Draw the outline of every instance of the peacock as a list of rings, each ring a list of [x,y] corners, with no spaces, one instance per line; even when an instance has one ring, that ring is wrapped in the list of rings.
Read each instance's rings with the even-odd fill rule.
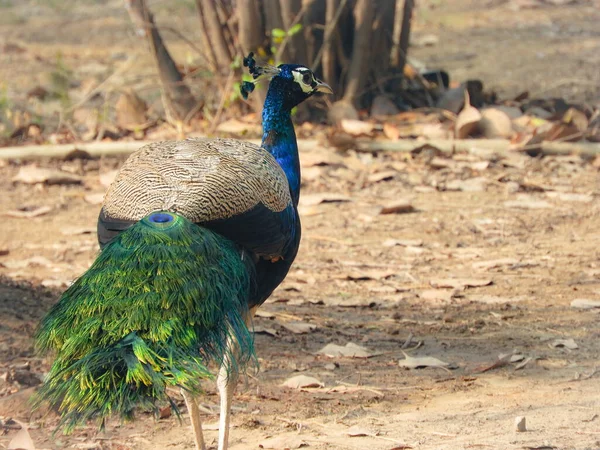
[[[270,79],[263,111],[263,135],[261,147],[237,139],[192,139],[151,143],[141,148],[127,159],[107,192],[98,219],[98,238],[101,250],[91,267],[66,290],[41,322],[35,339],[40,350],[57,354],[51,368],[37,395],[37,405],[48,401],[61,415],[60,425],[67,433],[86,420],[97,420],[101,428],[110,414],[128,420],[133,418],[136,407],[157,411],[167,403],[179,414],[168,388],[180,388],[189,412],[197,450],[206,450],[197,401],[202,391],[201,381],[212,378],[209,366],[212,361],[218,365],[217,384],[220,396],[219,450],[227,450],[231,403],[238,376],[248,365],[257,364],[250,327],[254,312],[284,279],[298,251],[301,229],[297,208],[301,184],[298,148],[290,110],[317,92],[332,93],[331,88],[302,65],[258,66],[252,53],[244,61],[255,81],[242,83],[241,92],[245,99],[260,79]]]

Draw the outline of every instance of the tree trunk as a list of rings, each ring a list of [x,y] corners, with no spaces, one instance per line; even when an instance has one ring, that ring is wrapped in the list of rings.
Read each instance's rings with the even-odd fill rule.
[[[392,58],[392,62],[397,61],[395,65],[399,73],[403,74],[404,69],[407,59],[407,54],[410,41],[410,36],[411,24],[414,6],[414,0],[404,0],[404,6],[402,16],[402,22],[398,45],[394,42],[396,51]],[[398,20],[395,20],[394,33],[396,33],[396,31]],[[400,4],[400,0],[396,1]],[[397,7],[395,11],[399,11]]]
[[[238,16],[239,32],[239,42],[246,56],[251,51],[256,52],[264,44],[265,38],[265,32],[263,19],[259,7],[258,0],[238,0],[237,12]]]
[[[210,71],[217,71],[217,65],[216,58],[211,40],[207,30],[207,27],[203,5],[203,0],[196,0],[196,4],[199,17],[199,28],[201,39],[201,44],[205,54],[209,67]]]
[[[209,37],[215,57],[216,64],[219,71],[225,71],[229,66],[232,60],[232,56],[229,49],[224,33],[225,26],[220,21],[214,0],[197,0],[202,2],[202,7],[201,11],[203,15],[206,31]]]
[[[168,118],[173,123],[179,126],[187,119],[189,114],[197,107],[198,103],[185,83],[182,76],[164,43],[155,23],[152,15],[147,7],[145,0],[126,0],[126,7],[132,20],[138,29],[138,34],[142,30],[146,37],[157,65],[163,93],[163,101]]]
[[[355,105],[360,95],[366,80],[370,65],[366,63],[370,60],[369,55],[377,49],[370,49],[372,30],[375,11],[375,6],[372,0],[357,0],[354,11],[354,17],[355,21],[354,28],[353,51],[348,74],[348,80],[343,98]]]

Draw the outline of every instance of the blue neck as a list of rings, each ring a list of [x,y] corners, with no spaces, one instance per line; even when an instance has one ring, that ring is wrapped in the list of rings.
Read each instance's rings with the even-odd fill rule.
[[[288,100],[276,86],[272,82],[265,101],[262,116],[263,134],[262,147],[271,153],[282,168],[287,177],[293,202],[297,206],[299,198],[301,180],[299,156],[295,132],[291,117],[291,107]]]

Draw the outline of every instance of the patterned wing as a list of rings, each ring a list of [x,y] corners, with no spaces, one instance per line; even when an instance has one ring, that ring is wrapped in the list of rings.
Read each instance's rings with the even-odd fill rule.
[[[141,148],[126,161],[106,195],[98,223],[99,244],[104,245],[117,234],[153,211],[166,210],[180,214],[192,221],[212,229],[266,259],[274,259],[289,251],[288,247],[293,240],[293,229],[297,224],[285,173],[269,153],[257,146],[246,142],[229,139],[190,139],[183,141],[170,141],[153,143]]]

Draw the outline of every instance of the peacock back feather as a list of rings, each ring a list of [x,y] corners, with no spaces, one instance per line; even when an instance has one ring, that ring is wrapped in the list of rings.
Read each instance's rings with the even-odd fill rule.
[[[247,300],[252,288],[253,268],[234,243],[210,230],[197,226],[178,214],[161,212],[149,215],[119,235],[101,252],[91,268],[67,290],[41,323],[37,336],[37,344],[41,351],[53,350],[58,355],[37,397],[55,404],[62,416],[62,423],[67,431],[85,420],[96,418],[102,422],[109,414],[118,414],[125,419],[132,418],[134,406],[156,410],[160,404],[171,401],[165,389],[170,386],[181,387],[193,393],[199,393],[201,380],[211,377],[206,365],[211,361],[222,362],[225,356],[235,361],[234,371],[253,360],[253,340],[245,324],[248,311]],[[239,344],[239,352],[230,356],[226,341],[233,337]]]

